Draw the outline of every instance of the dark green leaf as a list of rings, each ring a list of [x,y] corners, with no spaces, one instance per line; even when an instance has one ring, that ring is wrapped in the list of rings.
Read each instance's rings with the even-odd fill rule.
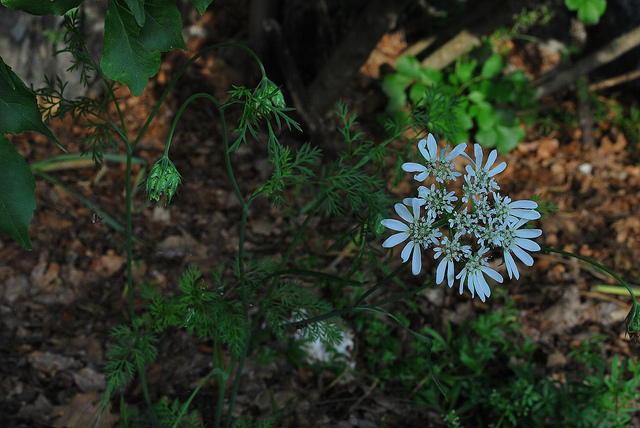
[[[474,72],[477,66],[477,60],[473,59],[472,61],[468,62],[461,62],[457,63],[455,72],[458,77],[460,81],[465,83],[471,80],[473,76],[473,72]]]
[[[160,63],[160,52],[151,52],[142,45],[138,39],[140,30],[131,12],[114,2],[110,2],[108,6],[105,22],[105,36],[103,54],[101,66],[105,74],[112,79],[127,85],[135,96],[141,95],[147,84],[150,77],[154,76],[159,71]]]
[[[437,71],[431,68],[420,68],[419,78],[422,83],[426,85],[434,85],[438,83],[442,82],[442,78],[443,74],[441,71]]]
[[[501,73],[504,67],[504,63],[503,59],[500,55],[494,54],[489,57],[485,62],[482,67],[481,76],[486,79],[495,77]]]
[[[475,140],[481,145],[486,148],[490,148],[496,145],[497,134],[496,129],[492,127],[493,128],[487,128],[478,130],[475,135]]]
[[[578,19],[586,25],[594,25],[598,23],[600,18],[605,12],[607,3],[606,0],[565,0],[565,4],[567,8],[573,11],[577,11]]]
[[[134,17],[139,27],[143,27],[145,24],[145,0],[124,0]]]
[[[0,78],[5,80],[12,90],[16,90],[16,86],[13,79],[14,74],[9,66],[8,66],[0,59]]]
[[[389,98],[389,102],[387,106],[387,112],[395,111],[406,105],[407,98],[405,89],[411,79],[408,77],[397,73],[386,75],[382,83],[382,90]]]
[[[146,0],[145,8],[146,18],[145,24],[142,28],[139,35],[139,39],[142,45],[151,51],[159,51],[163,52],[175,49],[187,49],[182,36],[182,18],[174,0]]]
[[[17,134],[26,131],[35,131],[45,136],[53,141],[63,150],[61,145],[49,129],[43,124],[41,116],[35,96],[24,84],[8,65],[7,66],[0,57],[0,135],[9,134]]]
[[[415,104],[416,103],[424,97],[428,87],[422,83],[418,82],[411,86],[410,90],[409,91],[409,97],[411,101]]]
[[[33,15],[48,15],[52,14],[58,16],[65,14],[69,10],[76,7],[84,1],[82,0],[7,0],[2,0],[1,3],[5,6],[9,8],[23,11]]]
[[[496,128],[497,137],[496,144],[498,151],[504,154],[512,151],[520,142],[524,138],[525,132],[522,128],[517,125],[511,126],[509,127],[497,124],[495,130]]]
[[[32,247],[29,237],[28,228],[36,207],[35,196],[35,180],[25,160],[18,152],[11,142],[5,136],[0,135],[0,173],[0,232],[7,234],[26,249],[31,251]]]
[[[471,105],[469,109],[469,113],[473,118],[475,116],[478,127],[482,129],[491,128],[493,127],[497,120],[493,107],[489,103],[485,102],[480,102],[482,103]]]
[[[398,73],[413,79],[420,79],[420,64],[418,60],[414,57],[410,56],[403,56],[397,59],[396,66]]]
[[[201,14],[204,14],[207,8],[212,2],[214,0],[191,0],[191,3],[194,4]]]

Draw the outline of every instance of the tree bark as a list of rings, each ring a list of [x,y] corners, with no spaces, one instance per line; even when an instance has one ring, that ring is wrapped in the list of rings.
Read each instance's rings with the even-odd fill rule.
[[[309,87],[309,110],[315,114],[323,116],[330,110],[349,86],[361,67],[366,61],[380,39],[383,35],[395,26],[399,16],[412,0],[375,0],[363,11],[362,18],[337,48]]]
[[[535,99],[539,99],[543,97],[554,93],[566,87],[575,82],[578,77],[586,75],[593,70],[616,59],[633,48],[640,45],[640,27],[637,28],[616,38],[598,50],[592,53],[575,63],[571,68],[559,71],[553,71],[550,75],[544,76],[537,82],[533,82],[536,87]]]

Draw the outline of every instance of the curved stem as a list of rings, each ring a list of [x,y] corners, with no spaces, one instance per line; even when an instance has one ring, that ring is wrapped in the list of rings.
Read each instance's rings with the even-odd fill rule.
[[[594,266],[608,274],[618,281],[622,285],[626,288],[628,292],[635,302],[637,302],[637,299],[632,289],[627,282],[614,272],[601,264],[593,260],[583,256],[573,253],[561,250],[551,248],[543,247],[540,251],[547,253],[556,253],[581,260]]]
[[[406,268],[407,264],[403,263],[395,270],[360,296],[356,301],[353,306],[356,307],[360,305],[367,297],[373,293],[380,287],[388,282],[399,274],[403,270]]]
[[[164,157],[168,157],[169,150],[171,142],[177,126],[179,120],[184,111],[191,102],[196,99],[201,98],[205,98],[213,102],[216,107],[219,111],[221,106],[217,99],[209,94],[205,93],[196,93],[185,100],[179,109],[175,116],[171,126],[165,147]],[[221,111],[221,120],[224,124],[224,117]]]
[[[159,110],[164,101],[178,80],[190,65],[203,55],[211,50],[226,47],[233,47],[240,48],[248,52],[257,62],[263,77],[267,76],[264,67],[258,56],[250,49],[242,44],[226,42],[209,46],[196,54],[190,59],[185,64],[174,77],[160,97],[140,131],[131,146],[134,150],[146,132],[151,122]]]
[[[226,374],[223,370],[221,374],[221,369],[214,368],[201,380],[188,399],[181,407],[180,413],[178,415],[175,422],[171,428],[177,428],[182,419],[186,413],[191,402],[202,387],[206,381],[214,375],[218,375],[222,378],[226,378]]]

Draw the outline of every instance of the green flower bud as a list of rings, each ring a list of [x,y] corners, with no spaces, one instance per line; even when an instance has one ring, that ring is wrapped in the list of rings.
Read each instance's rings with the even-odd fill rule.
[[[632,339],[636,341],[640,341],[640,304],[635,300],[634,303],[629,313],[626,318],[626,322],[627,332]]]
[[[268,79],[264,79],[256,90],[254,101],[254,108],[258,116],[269,116],[272,107],[283,108],[287,107],[282,92],[277,85]]]
[[[164,193],[165,205],[170,202],[178,187],[181,183],[181,176],[178,172],[174,164],[167,157],[163,157],[154,164],[148,176],[146,184],[146,193],[150,202],[154,200],[159,203],[160,198]]]

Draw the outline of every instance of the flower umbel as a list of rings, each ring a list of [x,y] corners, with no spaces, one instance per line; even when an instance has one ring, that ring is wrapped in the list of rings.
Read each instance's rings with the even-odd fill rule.
[[[473,296],[477,293],[482,302],[485,302],[486,297],[489,297],[491,293],[489,286],[483,275],[486,274],[496,281],[500,283],[504,280],[501,275],[493,269],[488,267],[488,261],[486,256],[483,255],[489,250],[483,247],[478,251],[470,256],[461,272],[455,277],[460,280],[460,294],[462,294],[465,282],[467,280],[467,286]]]
[[[398,232],[384,241],[383,247],[392,247],[408,240],[400,255],[404,263],[412,258],[412,271],[415,276],[422,270],[422,251],[432,246],[434,260],[439,260],[436,270],[436,283],[441,284],[446,277],[449,288],[459,279],[460,294],[466,285],[472,296],[477,295],[484,302],[491,292],[486,276],[503,283],[503,276],[490,266],[490,250],[500,251],[510,279],[519,279],[519,272],[515,260],[516,258],[527,266],[533,265],[533,259],[527,252],[540,251],[540,246],[532,240],[542,234],[541,230],[522,227],[529,221],[540,218],[537,202],[530,200],[512,201],[510,197],[499,195],[496,176],[507,168],[506,162],[497,162],[497,150],[491,150],[483,166],[484,153],[480,145],[473,145],[474,159],[464,153],[466,143],[460,144],[450,151],[449,145],[439,152],[435,138],[429,133],[428,138],[418,141],[418,149],[426,164],[408,162],[403,164],[402,169],[407,172],[415,173],[415,180],[423,182],[431,177],[436,183],[418,187],[418,197],[403,199],[404,204],[395,204],[396,213],[407,223],[392,219],[381,220],[381,225]],[[462,174],[456,171],[454,161],[460,154],[472,164],[466,166],[461,198],[447,188],[448,183],[454,181]],[[412,214],[405,205],[412,205]]]
[[[415,276],[421,271],[421,247],[426,249],[432,244],[438,244],[438,238],[443,234],[436,229],[431,228],[435,216],[429,212],[424,218],[420,213],[420,207],[425,202],[417,198],[412,198],[412,205],[413,214],[411,214],[404,204],[395,204],[395,209],[397,213],[407,224],[395,219],[386,219],[382,220],[381,224],[392,230],[400,232],[386,239],[382,245],[387,248],[395,246],[409,239],[409,241],[402,251],[400,256],[405,263],[412,254],[412,271]]]
[[[443,183],[445,181],[455,181],[457,177],[463,175],[454,170],[454,159],[463,152],[466,147],[465,143],[459,144],[448,154],[449,146],[443,148],[438,156],[437,144],[432,134],[429,134],[427,140],[423,139],[419,141],[418,146],[419,151],[426,161],[426,165],[410,162],[404,163],[401,168],[407,172],[415,172],[419,173],[413,177],[417,180],[421,182],[425,180],[430,176],[434,176],[438,182]]]
[[[163,157],[154,164],[149,173],[146,184],[146,191],[149,201],[154,200],[159,203],[160,198],[164,195],[165,201],[165,205],[170,202],[178,187],[181,183],[181,177],[172,161],[170,161],[167,157]]]
[[[524,251],[540,251],[540,246],[530,239],[539,237],[543,232],[539,229],[520,229],[527,221],[525,218],[515,223],[509,223],[503,233],[503,237],[502,242],[504,258],[505,263],[509,277],[519,279],[519,272],[513,258],[510,253],[511,251],[521,261],[527,266],[532,266],[534,261],[532,257]]]

